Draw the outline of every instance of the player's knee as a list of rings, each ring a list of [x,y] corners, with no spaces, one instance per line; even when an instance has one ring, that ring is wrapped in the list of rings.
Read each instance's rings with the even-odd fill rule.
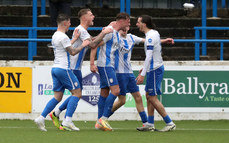
[[[111,93],[116,96],[118,96],[120,92],[120,89],[117,89],[111,92]]]
[[[59,103],[62,99],[62,97],[55,97],[55,98]]]
[[[77,96],[75,97],[81,98],[82,96],[82,94],[81,89],[77,89],[72,91],[72,96]]]
[[[74,96],[80,98],[82,97],[82,94],[74,94],[71,96]]]
[[[79,98],[82,98],[82,94],[80,94],[76,96]]]
[[[136,103],[142,103],[142,97],[140,96],[136,96],[135,99]]]
[[[120,100],[121,105],[124,105],[126,101],[124,97],[123,99]]]
[[[146,96],[147,101],[151,100],[150,99],[150,97],[148,96]]]
[[[157,96],[148,96],[147,99],[147,101],[149,101],[153,103],[154,103],[158,100]]]

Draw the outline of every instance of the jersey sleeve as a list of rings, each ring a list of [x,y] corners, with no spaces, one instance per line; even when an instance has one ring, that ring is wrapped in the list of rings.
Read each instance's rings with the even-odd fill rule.
[[[71,46],[71,41],[70,40],[67,36],[66,34],[61,40],[62,41],[60,41],[63,47],[66,48]]]
[[[90,38],[91,37],[89,33],[87,33],[89,32],[85,30],[81,30],[80,33],[80,39],[83,41]]]
[[[80,36],[79,37],[81,41],[87,40],[86,39],[89,39],[91,37],[90,34],[88,33],[88,31],[79,28],[76,28],[74,31],[75,31],[75,30],[78,29],[79,31],[78,32],[80,32]],[[74,34],[72,35],[72,38],[74,37]],[[74,32],[73,32],[74,33]]]
[[[149,68],[151,59],[152,59],[154,47],[157,41],[156,42],[157,38],[154,36],[156,35],[150,35],[152,36],[147,36],[146,39],[145,44],[146,52],[146,56],[143,68],[141,75],[144,76],[145,76],[148,68]]]
[[[155,40],[153,36],[149,37],[147,37],[146,40],[146,47],[150,46],[154,46],[155,42]]]
[[[109,33],[105,35],[103,39],[104,43],[105,43],[111,39],[112,39],[113,33]],[[112,26],[108,26],[105,28],[110,28],[114,30]]]
[[[106,34],[103,39],[104,43],[105,43],[111,39],[112,39],[113,33],[108,33],[110,34]]]
[[[134,44],[138,44],[142,42],[143,38],[139,37],[135,35],[130,35],[133,37],[134,43]]]
[[[146,57],[144,63],[143,69],[141,73],[142,76],[145,76],[148,68],[150,64],[151,58],[152,60],[152,55],[153,53],[149,50],[147,50],[146,55]]]

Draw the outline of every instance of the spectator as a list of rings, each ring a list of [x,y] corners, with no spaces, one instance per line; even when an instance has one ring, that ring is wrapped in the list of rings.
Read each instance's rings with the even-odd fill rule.
[[[99,5],[99,7],[105,8],[109,8],[108,1],[109,0],[101,0],[97,1],[93,0],[88,0],[86,4],[85,5],[86,7],[91,8],[96,7],[94,6]]]
[[[70,18],[71,14],[71,8],[72,0],[49,0],[49,5],[50,9],[49,9],[50,11],[51,23],[53,27],[57,27],[57,24],[56,20],[59,13],[60,15],[60,13],[68,15]]]

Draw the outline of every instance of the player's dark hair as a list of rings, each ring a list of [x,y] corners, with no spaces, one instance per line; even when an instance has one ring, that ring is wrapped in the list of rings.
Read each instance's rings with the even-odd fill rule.
[[[156,26],[153,22],[153,20],[151,16],[147,15],[141,15],[140,17],[142,18],[141,22],[146,24],[147,28],[152,29],[156,29]]]
[[[123,13],[118,13],[116,17],[116,20],[125,19],[123,20],[130,19],[130,17],[128,13],[122,12]]]
[[[80,18],[84,15],[88,13],[88,11],[92,11],[91,10],[87,8],[88,9],[81,9],[78,13],[78,17]]]
[[[71,18],[67,15],[65,14],[59,14],[56,21],[57,23],[58,24],[62,22],[63,21],[67,21]]]

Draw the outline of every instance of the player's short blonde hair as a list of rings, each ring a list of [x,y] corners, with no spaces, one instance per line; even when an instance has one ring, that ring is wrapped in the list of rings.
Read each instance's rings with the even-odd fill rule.
[[[88,13],[90,10],[91,12],[91,10],[87,8],[88,9],[81,9],[78,13],[78,17],[80,18],[84,15]]]

